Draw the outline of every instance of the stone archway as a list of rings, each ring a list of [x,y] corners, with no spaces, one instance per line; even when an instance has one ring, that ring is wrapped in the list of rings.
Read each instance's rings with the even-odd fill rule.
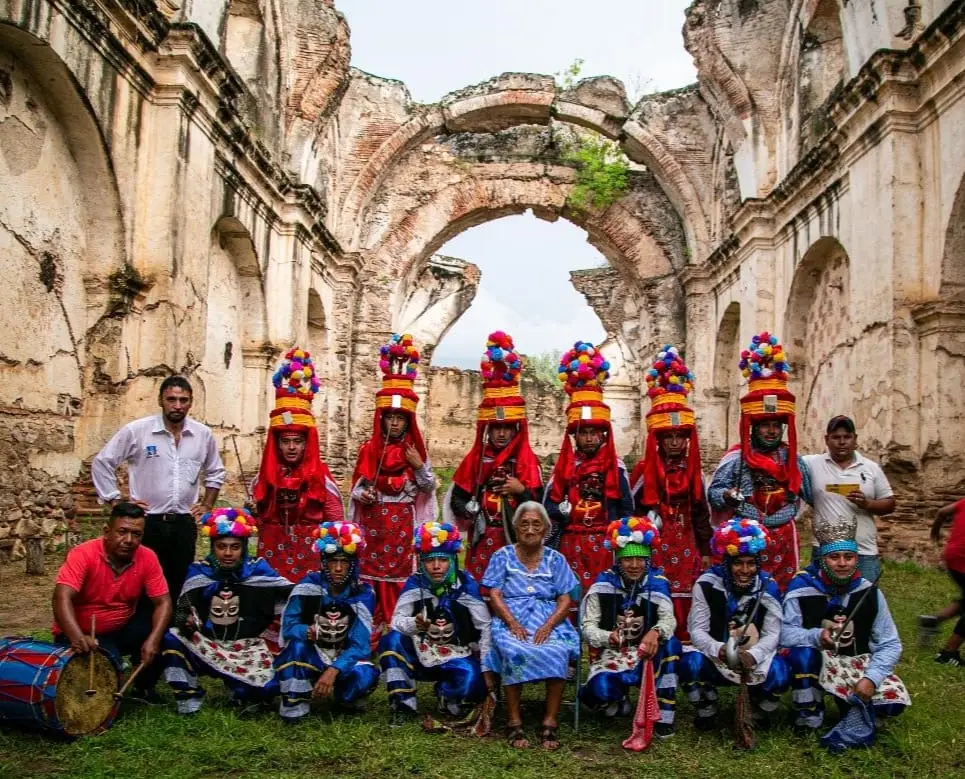
[[[432,256],[447,241],[464,230],[490,220],[531,209],[536,216],[552,221],[562,217],[585,229],[590,242],[605,256],[613,269],[604,284],[613,294],[595,296],[581,289],[599,315],[613,345],[613,359],[625,366],[613,383],[614,402],[621,406],[623,448],[637,449],[641,393],[638,369],[640,356],[653,354],[661,342],[685,342],[682,288],[676,273],[686,262],[684,230],[657,183],[645,172],[639,172],[636,188],[603,213],[573,212],[565,203],[573,178],[572,169],[515,159],[511,170],[486,162],[469,163],[458,176],[448,175],[449,186],[432,187],[433,156],[427,161],[419,149],[392,174],[360,239],[364,250],[363,290],[360,296],[356,322],[365,322],[368,339],[356,338],[354,349],[357,370],[353,387],[351,421],[367,418],[376,382],[373,362],[370,376],[363,367],[398,321],[391,302],[408,299],[407,286],[426,268]],[[514,140],[535,142],[532,136],[550,133],[544,128],[529,127],[503,131],[523,136]],[[481,144],[502,145],[499,133],[472,139]]]
[[[864,424],[874,412],[866,402],[860,408],[853,398],[865,395],[852,391],[857,381],[852,372],[855,340],[851,324],[850,262],[846,250],[835,238],[825,237],[814,243],[803,256],[795,271],[789,292],[784,325],[784,342],[792,369],[790,386],[796,397],[799,451],[822,451],[824,426],[828,418],[837,414],[847,414],[855,417],[859,429],[865,428]]]

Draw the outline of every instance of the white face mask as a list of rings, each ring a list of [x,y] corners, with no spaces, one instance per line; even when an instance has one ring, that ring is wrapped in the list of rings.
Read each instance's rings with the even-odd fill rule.
[[[209,619],[212,624],[220,626],[230,626],[235,624],[239,620],[240,606],[240,597],[228,590],[223,590],[218,595],[213,596],[209,610]]]

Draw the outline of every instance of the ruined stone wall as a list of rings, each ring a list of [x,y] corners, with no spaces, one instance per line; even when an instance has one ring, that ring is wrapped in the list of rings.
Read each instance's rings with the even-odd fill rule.
[[[478,223],[531,209],[539,218],[572,220],[610,264],[572,278],[607,328],[605,351],[616,369],[608,393],[621,454],[639,452],[642,403],[639,369],[664,342],[678,343],[697,376],[695,402],[707,469],[736,438],[739,349],[764,328],[784,338],[794,369],[803,450],[819,447],[825,419],[844,410],[857,419],[862,450],[882,462],[899,495],[899,511],[882,524],[883,548],[902,556],[928,558],[927,519],[935,507],[965,490],[965,301],[965,5],[944,0],[915,4],[900,0],[696,0],[689,9],[683,38],[698,66],[699,84],[629,103],[619,81],[600,77],[560,90],[549,76],[509,73],[453,93],[432,106],[413,103],[403,83],[351,70],[349,29],[332,0],[245,0],[88,3],[0,0],[0,97],[0,185],[11,195],[0,204],[3,296],[0,392],[0,538],[51,532],[72,509],[68,484],[86,484],[84,464],[122,422],[155,411],[157,386],[171,372],[185,373],[196,386],[194,415],[214,427],[233,478],[231,499],[241,497],[234,442],[249,477],[258,463],[271,396],[269,378],[280,353],[296,342],[310,344],[325,381],[315,404],[326,459],[343,479],[368,428],[378,376],[376,350],[395,328],[416,329],[427,354],[470,303],[479,279],[474,265],[432,258],[447,240]],[[616,141],[634,164],[627,196],[603,211],[574,211],[566,203],[576,175],[559,148],[580,127]],[[475,376],[433,368],[419,380],[433,458],[453,466],[469,448],[479,391]],[[537,451],[555,454],[562,434],[562,395],[527,383]]]

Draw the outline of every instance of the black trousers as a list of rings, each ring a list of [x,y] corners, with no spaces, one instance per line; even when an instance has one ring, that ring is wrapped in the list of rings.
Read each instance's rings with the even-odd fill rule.
[[[947,570],[950,576],[962,592],[962,597],[958,599],[965,610],[965,573],[952,570]],[[957,621],[953,631],[958,636],[965,638],[965,613]]]
[[[155,552],[159,559],[173,603],[177,602],[189,567],[195,558],[197,527],[191,514],[147,514],[142,544]]]

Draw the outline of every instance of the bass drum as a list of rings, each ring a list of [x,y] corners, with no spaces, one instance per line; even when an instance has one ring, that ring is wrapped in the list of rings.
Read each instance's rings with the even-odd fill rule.
[[[111,657],[100,649],[94,655],[93,694],[88,695],[90,656],[76,654],[71,648],[22,637],[0,638],[0,724],[9,724],[43,730],[69,737],[74,737],[101,732],[111,726],[120,705],[114,697],[119,685],[119,669]]]

